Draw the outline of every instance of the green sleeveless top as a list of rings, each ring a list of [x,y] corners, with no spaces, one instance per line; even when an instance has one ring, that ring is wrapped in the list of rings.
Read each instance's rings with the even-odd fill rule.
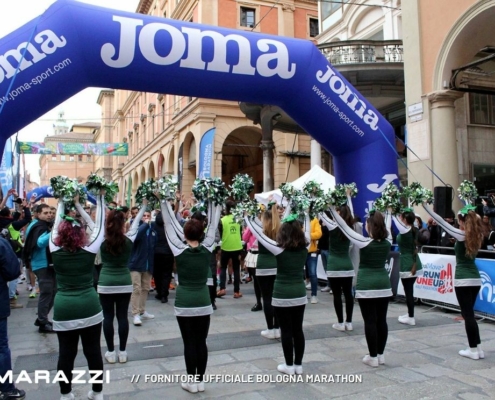
[[[464,241],[456,241],[454,248],[456,257],[456,262],[455,279],[454,286],[481,286],[481,278],[478,269],[475,264],[475,257],[471,258],[466,255],[466,249]]]
[[[418,276],[417,275],[411,276],[411,269],[415,261],[416,263],[416,271],[422,270],[422,266],[421,261],[419,256],[415,254],[416,247],[414,233],[412,228],[410,231],[404,234],[399,234],[397,237],[397,243],[399,247],[400,255],[400,278],[410,278]]]
[[[388,297],[392,296],[391,283],[385,265],[390,249],[390,243],[386,240],[379,241],[373,240],[370,244],[360,250],[360,263],[357,277],[356,292],[356,298],[371,298]]]
[[[105,240],[102,245],[100,252],[102,264],[102,269],[100,273],[98,285],[98,293],[106,294],[119,293],[132,293],[133,289],[130,272],[128,265],[133,245],[133,243],[130,239],[126,238],[124,250],[119,255],[114,255],[105,250]]]
[[[79,329],[95,325],[103,321],[103,317],[102,310],[98,296],[93,286],[93,273],[95,254],[82,249],[79,249],[73,253],[60,249],[52,253],[54,268],[56,273],[57,291],[54,302],[53,328],[57,331],[65,331]]]
[[[270,252],[260,243],[258,243],[258,256],[256,266],[256,276],[262,276],[277,275],[277,261],[275,256]]]
[[[340,228],[337,228],[329,231],[329,250],[326,268],[327,277],[351,277],[355,276],[354,268],[349,255],[350,240],[342,234]]]
[[[272,302],[272,306],[281,307],[289,307],[303,305],[307,304],[306,291],[304,277],[304,267],[308,252],[306,249],[292,251],[286,250],[276,256],[277,266],[277,273],[274,284]]]

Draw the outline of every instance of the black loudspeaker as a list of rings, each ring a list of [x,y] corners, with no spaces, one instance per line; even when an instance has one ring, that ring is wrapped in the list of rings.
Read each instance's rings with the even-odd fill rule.
[[[443,218],[448,217],[452,217],[452,210],[453,188],[451,187],[434,187],[434,211],[438,214]]]

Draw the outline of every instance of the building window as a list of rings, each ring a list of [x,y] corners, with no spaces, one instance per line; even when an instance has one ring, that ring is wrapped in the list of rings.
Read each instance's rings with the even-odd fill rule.
[[[52,161],[57,161],[57,156],[56,155],[52,155],[51,160]]]
[[[65,155],[61,155],[61,161],[66,161],[66,156]]]
[[[334,0],[332,1],[322,1],[321,4],[321,15],[322,19],[325,19],[338,10],[342,7],[343,7],[344,3],[348,3],[350,1],[348,0]]]
[[[240,10],[240,25],[244,27],[253,28],[255,27],[255,9],[245,7],[241,7]]]
[[[90,162],[91,162],[92,158],[92,156],[91,155],[87,155],[87,161]]]
[[[69,156],[69,161],[73,162],[74,160],[74,156],[72,155]]]
[[[470,124],[491,125],[495,125],[495,95],[482,94],[476,93],[469,93],[470,117]]]
[[[313,38],[314,37],[316,37],[319,33],[319,23],[318,19],[312,18],[310,18],[309,21],[309,36]]]
[[[78,162],[82,162],[83,160],[83,156],[82,155],[78,155]]]

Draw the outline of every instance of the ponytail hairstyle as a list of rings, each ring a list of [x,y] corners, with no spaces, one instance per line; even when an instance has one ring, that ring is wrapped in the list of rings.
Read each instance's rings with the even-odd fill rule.
[[[475,258],[478,252],[482,245],[483,240],[481,220],[478,215],[474,211],[470,211],[465,215],[461,214],[457,215],[460,221],[464,222],[465,238],[466,256],[471,258]]]
[[[388,233],[383,215],[379,212],[373,212],[375,213],[370,213],[370,215],[366,222],[367,226],[367,230],[369,234],[373,239],[378,240],[383,240],[388,237]]]
[[[273,203],[270,210],[266,210],[262,213],[262,217],[263,233],[272,240],[276,240],[277,234],[281,227],[281,223],[277,208],[277,203]]]
[[[116,256],[122,253],[125,249],[126,237],[124,233],[124,229],[126,221],[124,212],[115,210],[111,210],[108,215],[105,222],[105,250],[111,254]]]
[[[351,229],[354,229],[354,220],[351,212],[349,206],[345,204],[346,205],[341,205],[337,210],[340,216],[346,223]],[[342,231],[341,229],[340,232],[340,237],[343,241],[347,239],[347,238]]]
[[[402,219],[405,221],[407,225],[411,227],[411,231],[413,238],[413,254],[415,258],[415,252],[417,251],[417,247],[421,245],[420,244],[418,240],[418,236],[419,230],[414,225],[414,223],[418,217],[417,217],[413,211],[403,211],[401,215]]]

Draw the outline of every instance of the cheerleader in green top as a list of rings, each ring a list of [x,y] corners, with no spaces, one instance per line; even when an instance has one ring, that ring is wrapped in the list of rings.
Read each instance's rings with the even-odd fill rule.
[[[181,333],[184,345],[184,352],[186,367],[190,382],[181,384],[183,389],[192,393],[201,392],[205,390],[203,378],[207,364],[208,352],[206,343],[210,322],[210,316],[213,310],[207,285],[207,280],[211,273],[210,264],[211,254],[215,246],[215,231],[221,215],[221,206],[214,207],[209,201],[208,208],[209,223],[204,240],[200,243],[204,233],[204,227],[203,222],[193,218],[185,223],[183,231],[186,244],[179,238],[173,225],[175,217],[169,202],[165,200],[160,202],[165,225],[165,232],[169,244],[175,258],[179,282],[176,292],[175,313]]]
[[[461,311],[462,316],[465,322],[465,328],[469,344],[469,348],[458,351],[461,356],[476,360],[484,358],[484,353],[480,346],[481,341],[478,326],[474,314],[474,307],[481,285],[481,278],[478,270],[475,264],[476,255],[482,244],[483,240],[481,221],[480,217],[475,213],[476,207],[468,205],[458,212],[459,229],[454,228],[428,206],[423,203],[423,207],[430,216],[449,234],[457,240],[454,247],[456,258],[456,267],[454,281],[454,287],[456,295]]]
[[[282,220],[282,224],[274,241],[263,233],[263,229],[246,216],[245,220],[248,227],[257,238],[259,244],[275,255],[277,263],[277,273],[274,284],[272,302],[280,327],[282,344],[285,362],[277,367],[278,371],[290,375],[303,373],[302,364],[305,345],[305,340],[303,330],[303,322],[305,306],[307,302],[306,291],[304,279],[304,267],[310,243],[310,230],[309,214],[306,215],[306,231],[302,230],[301,224],[297,220],[297,215],[292,214]]]
[[[60,388],[63,400],[74,399],[71,389],[72,372],[78,349],[79,338],[81,338],[83,351],[88,363],[88,370],[103,372],[103,364],[100,347],[101,328],[103,317],[102,309],[96,292],[93,286],[93,271],[95,255],[98,251],[104,238],[105,213],[102,194],[97,199],[97,214],[94,228],[89,240],[81,223],[77,220],[63,215],[65,207],[63,201],[59,200],[58,209],[49,244],[55,269],[58,290],[54,302],[53,330],[57,332],[59,344],[59,357],[57,369],[65,374],[70,383],[60,381]],[[89,399],[103,400],[102,383],[94,383],[91,391],[87,394]]]
[[[331,326],[338,331],[353,331],[352,319],[354,304],[354,299],[352,291],[353,278],[355,274],[349,251],[350,247],[350,241],[344,233],[339,228],[337,224],[323,213],[318,216],[329,231],[329,251],[327,260],[326,271],[327,275],[333,295],[333,301],[338,320],[339,321]],[[337,211],[341,217],[352,230],[353,228],[353,223],[352,202],[350,196],[348,196],[347,204],[341,205]],[[344,294],[346,306],[346,319],[344,324],[342,298],[342,293]]]
[[[385,220],[382,213],[371,211],[366,223],[366,229],[370,237],[366,238],[353,230],[340,216],[333,206],[330,210],[336,222],[342,231],[356,247],[360,249],[360,263],[357,277],[356,292],[364,322],[365,334],[369,352],[363,359],[363,363],[373,367],[385,363],[384,352],[388,336],[388,327],[386,319],[389,300],[392,295],[390,280],[385,265],[391,247],[390,223],[390,219]]]

